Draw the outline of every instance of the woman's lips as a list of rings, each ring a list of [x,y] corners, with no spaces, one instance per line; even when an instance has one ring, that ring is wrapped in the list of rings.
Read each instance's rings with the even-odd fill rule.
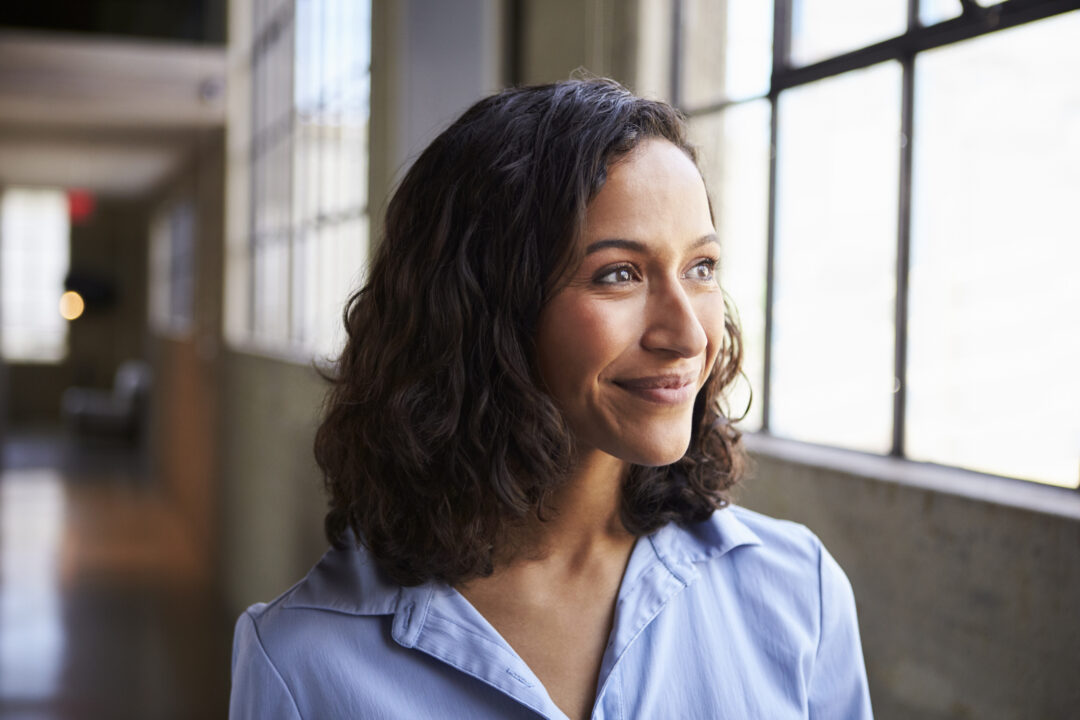
[[[693,399],[697,393],[697,374],[680,374],[674,375],[669,374],[646,377],[614,380],[615,385],[640,398],[653,403],[668,405],[675,405],[684,403]]]

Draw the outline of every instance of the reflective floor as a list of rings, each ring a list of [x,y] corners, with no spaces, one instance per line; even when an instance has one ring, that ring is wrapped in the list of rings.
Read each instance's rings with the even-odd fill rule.
[[[213,718],[226,716],[231,622],[212,599],[179,520],[131,453],[113,445],[79,446],[57,433],[10,433],[3,444],[3,469],[0,473],[0,715],[1,719],[138,718]]]

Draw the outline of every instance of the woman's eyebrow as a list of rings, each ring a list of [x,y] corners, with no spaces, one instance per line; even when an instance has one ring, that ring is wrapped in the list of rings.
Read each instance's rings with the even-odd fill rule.
[[[647,245],[639,241],[620,238],[611,238],[593,242],[586,247],[584,255],[588,255],[603,249],[610,248],[616,248],[638,252],[645,252],[647,249]],[[694,249],[712,243],[718,243],[718,239],[715,233],[710,233],[699,238],[688,245],[688,249]]]
[[[714,233],[709,233],[699,238],[688,246],[688,249],[695,249],[711,243],[719,244],[718,236]]]
[[[640,252],[645,252],[646,248],[645,243],[637,241],[619,238],[611,238],[597,241],[592,243],[585,248],[585,256],[606,248],[616,248]]]

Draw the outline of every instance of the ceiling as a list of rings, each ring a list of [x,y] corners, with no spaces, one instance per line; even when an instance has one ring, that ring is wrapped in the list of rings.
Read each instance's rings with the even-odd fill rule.
[[[221,47],[161,41],[143,41],[73,34],[0,31],[0,185],[46,185],[83,188],[102,195],[131,197],[148,194],[182,162],[194,143],[205,133],[225,126],[225,50]]]

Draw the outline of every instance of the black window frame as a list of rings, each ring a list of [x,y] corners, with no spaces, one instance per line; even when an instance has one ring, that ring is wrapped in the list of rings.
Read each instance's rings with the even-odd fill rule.
[[[920,21],[920,0],[907,1],[907,27],[904,34],[800,66],[791,61],[792,15],[794,0],[774,0],[772,66],[768,93],[738,100],[727,99],[687,108],[682,100],[684,0],[672,0],[672,27],[670,99],[689,118],[718,113],[734,105],[767,99],[770,105],[770,146],[765,293],[765,315],[762,386],[754,394],[761,406],[761,433],[770,434],[770,423],[777,177],[779,124],[777,108],[781,92],[888,61],[897,61],[902,68],[898,216],[896,232],[896,287],[894,367],[897,389],[893,395],[892,436],[889,457],[908,459],[905,453],[905,429],[907,390],[907,356],[912,166],[914,138],[915,58],[923,52],[1080,9],[1080,0],[1007,0],[984,8],[973,0],[958,0],[963,12],[957,17],[926,26]],[[1079,488],[1060,488],[1068,492],[1080,492]],[[1029,485],[1033,481],[1016,479]]]

